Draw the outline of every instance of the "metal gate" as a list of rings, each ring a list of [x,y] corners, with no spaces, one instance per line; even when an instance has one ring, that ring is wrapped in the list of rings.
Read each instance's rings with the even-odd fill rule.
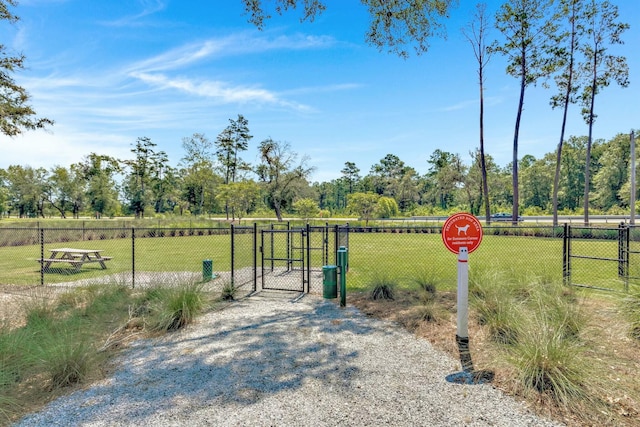
[[[611,228],[564,225],[563,254],[563,276],[565,284],[611,291],[629,291],[629,279],[638,279],[638,274],[630,274],[630,257],[637,258],[640,252],[630,237],[630,227],[623,223],[616,228]]]
[[[260,246],[261,256],[261,279],[262,289],[303,292],[320,291],[322,284],[322,266],[336,263],[338,246],[348,246],[348,227],[328,226],[311,226],[307,224],[306,227],[292,228],[286,223],[279,227],[272,225],[269,229],[261,230]]]

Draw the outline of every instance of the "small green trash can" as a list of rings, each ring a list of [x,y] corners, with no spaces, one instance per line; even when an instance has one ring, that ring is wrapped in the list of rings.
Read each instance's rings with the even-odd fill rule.
[[[213,264],[212,260],[206,259],[208,260],[203,260],[202,271],[203,277],[203,281],[206,282],[212,280],[213,270]]]
[[[337,298],[337,266],[333,265],[324,265],[323,268],[323,297],[326,299],[330,299]]]

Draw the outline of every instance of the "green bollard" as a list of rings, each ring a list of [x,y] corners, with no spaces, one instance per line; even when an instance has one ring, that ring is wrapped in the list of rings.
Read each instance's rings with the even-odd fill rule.
[[[346,304],[346,277],[347,267],[346,269],[347,263],[347,249],[339,249],[337,252],[337,256],[338,266],[340,270],[340,306],[345,308]]]
[[[348,248],[345,246],[341,246],[340,245],[339,250],[343,250],[346,251],[345,260],[346,258],[345,264],[347,273],[349,270],[349,263]]]

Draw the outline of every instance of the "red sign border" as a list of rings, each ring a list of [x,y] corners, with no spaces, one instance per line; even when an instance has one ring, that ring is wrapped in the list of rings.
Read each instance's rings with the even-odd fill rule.
[[[456,254],[460,253],[458,249],[448,244],[445,238],[445,230],[449,225],[449,224],[464,218],[475,224],[479,230],[479,237],[478,242],[475,247],[469,250],[468,253],[475,251],[480,245],[482,241],[483,237],[483,230],[482,225],[478,219],[473,215],[469,213],[465,212],[461,212],[452,215],[447,219],[443,225],[441,235],[444,244],[447,249],[451,252]]]

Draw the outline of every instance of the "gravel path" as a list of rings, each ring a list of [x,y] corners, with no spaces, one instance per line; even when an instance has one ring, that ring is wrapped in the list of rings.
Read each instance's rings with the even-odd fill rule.
[[[86,389],[54,401],[40,412],[24,418],[17,426],[365,426],[546,426],[559,425],[532,415],[521,404],[488,385],[464,385],[447,382],[446,376],[460,370],[460,363],[393,324],[366,317],[354,308],[339,309],[334,302],[309,295],[295,299],[288,295],[262,293],[232,304],[224,310],[208,313],[185,330],[156,339],[145,339],[133,343],[118,360],[118,367],[113,376]]]

